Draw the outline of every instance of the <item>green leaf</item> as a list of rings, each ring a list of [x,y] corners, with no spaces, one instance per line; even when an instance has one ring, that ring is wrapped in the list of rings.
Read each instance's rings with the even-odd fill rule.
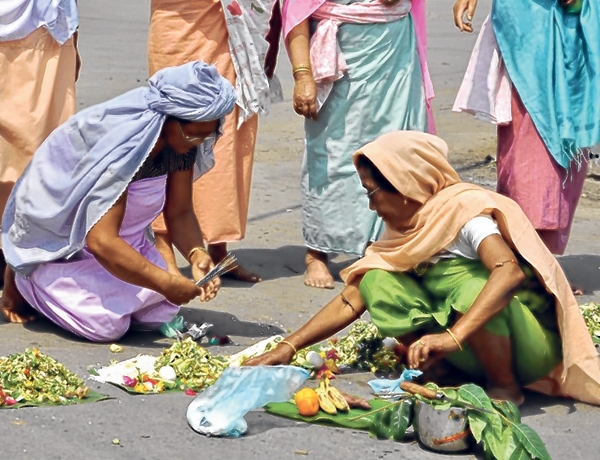
[[[461,386],[458,390],[457,395],[458,396],[457,400],[463,402],[476,406],[476,407],[485,409],[490,411],[494,411],[491,399],[490,399],[482,388],[474,384],[466,384]]]
[[[392,438],[396,441],[402,441],[406,432],[412,421],[413,409],[414,402],[411,398],[402,402],[400,405],[393,408],[393,413],[390,421],[393,432]]]
[[[482,439],[482,433],[488,424],[487,420],[480,412],[472,411],[467,411],[467,414],[470,428],[473,436],[478,444]]]
[[[489,425],[483,430],[482,437],[482,442],[488,449],[492,454],[494,459],[504,460],[504,447],[502,443],[502,433],[498,433]]]
[[[525,448],[520,444],[518,445],[517,445],[515,449],[510,456],[508,460],[531,460],[531,454],[529,454]]]
[[[380,412],[375,414],[372,427],[370,433],[380,439],[393,439],[400,442],[404,437],[406,431],[412,421],[413,400],[411,399],[403,401],[399,405],[394,405]]]
[[[452,401],[455,401],[458,397],[458,392],[456,389],[452,388],[441,388],[439,391],[443,393],[446,397],[448,399]]]
[[[541,460],[550,460],[550,457],[545,445],[537,433],[530,427],[522,423],[518,423],[512,427],[517,438],[526,450],[535,458]]]
[[[500,401],[492,401],[494,408],[497,410],[509,420],[513,423],[521,423],[521,417],[520,412],[516,405],[509,401],[503,401],[505,400]]]
[[[393,431],[391,427],[392,408],[389,408],[375,414],[373,421],[373,425],[370,431],[370,433],[377,437],[379,439],[388,439],[393,438]]]

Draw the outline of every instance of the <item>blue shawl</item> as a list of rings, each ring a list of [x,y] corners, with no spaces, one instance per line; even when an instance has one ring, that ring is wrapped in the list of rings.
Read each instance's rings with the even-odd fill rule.
[[[572,14],[564,11],[557,0],[495,0],[492,9],[492,21],[497,42],[509,76],[544,143],[556,161],[564,168],[569,168],[571,161],[582,161],[582,149],[600,143],[600,4],[597,0],[583,0],[581,14]]]
[[[33,271],[38,264],[71,257],[84,247],[87,233],[114,204],[122,194],[155,145],[167,115],[191,121],[209,121],[220,120],[233,109],[236,98],[234,87],[211,66],[198,61],[176,67],[164,68],[149,79],[147,87],[137,88],[106,102],[81,111],[70,118],[50,135],[35,153],[32,160],[11,193],[2,219],[2,246],[7,263],[18,272],[25,275]],[[195,167],[196,178],[215,164],[211,145],[207,142],[199,147]]]

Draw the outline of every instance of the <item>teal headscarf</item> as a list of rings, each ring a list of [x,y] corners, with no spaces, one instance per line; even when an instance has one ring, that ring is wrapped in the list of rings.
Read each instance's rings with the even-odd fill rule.
[[[582,161],[582,148],[594,146],[600,142],[600,2],[596,0],[583,0],[581,12],[577,14],[566,12],[557,0],[495,0],[492,9],[492,21],[497,42],[509,76],[544,143],[556,161],[564,168],[568,168],[573,160]]]
[[[73,256],[84,247],[86,234],[114,204],[124,191],[155,145],[167,116],[193,121],[209,121],[220,120],[233,109],[236,99],[234,87],[217,72],[216,68],[198,60],[178,67],[165,68],[151,77],[146,87],[135,89],[104,103],[86,109],[74,115],[52,133],[34,154],[33,158],[11,193],[2,219],[2,247],[7,263],[24,276],[34,270],[39,264]],[[214,165],[212,143],[207,142],[198,147],[195,169],[196,178]]]

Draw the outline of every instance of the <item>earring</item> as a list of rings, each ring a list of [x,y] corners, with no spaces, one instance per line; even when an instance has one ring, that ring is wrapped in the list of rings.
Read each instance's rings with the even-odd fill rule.
[[[404,198],[404,205],[407,205],[408,203],[407,198]]]

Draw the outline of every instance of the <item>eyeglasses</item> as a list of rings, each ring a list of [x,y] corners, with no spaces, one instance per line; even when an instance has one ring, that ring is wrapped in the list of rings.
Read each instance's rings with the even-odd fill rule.
[[[371,199],[372,195],[373,195],[380,190],[381,187],[377,187],[377,188],[369,192],[366,192],[366,195],[368,199]]]
[[[213,145],[216,140],[216,134],[214,133],[204,136],[192,136],[186,135],[183,131],[181,124],[182,123],[178,123],[179,128],[182,136],[186,141],[191,143],[200,141],[205,142],[210,141]]]

